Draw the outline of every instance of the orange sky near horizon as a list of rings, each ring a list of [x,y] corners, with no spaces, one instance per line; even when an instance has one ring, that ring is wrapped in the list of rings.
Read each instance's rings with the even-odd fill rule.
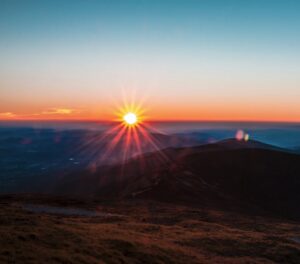
[[[166,104],[156,103],[151,104],[149,101],[141,108],[145,110],[145,120],[154,121],[259,121],[282,122],[300,122],[300,111],[299,107],[285,107],[278,104],[268,105],[261,103],[249,103],[241,102],[240,104],[227,102],[222,103],[201,103],[197,104],[171,103]],[[96,105],[88,107],[81,106],[79,107],[50,107],[44,108],[41,106],[28,106],[23,108],[19,107],[14,111],[4,111],[0,112],[0,120],[67,120],[98,121],[114,121],[116,118],[116,110],[122,107],[123,103],[115,104],[113,107],[111,103],[104,106],[98,106]]]

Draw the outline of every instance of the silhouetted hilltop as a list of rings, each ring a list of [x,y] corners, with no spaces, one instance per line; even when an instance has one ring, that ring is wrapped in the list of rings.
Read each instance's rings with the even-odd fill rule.
[[[160,151],[141,155],[121,165],[100,167],[95,171],[80,171],[65,178],[58,185],[56,191],[61,194],[68,194],[88,197],[109,198],[128,198],[151,199],[170,202],[185,202],[207,206],[239,206],[245,203],[255,207],[259,207],[285,216],[300,217],[298,206],[300,199],[299,189],[300,185],[300,155],[283,151],[272,146],[255,141],[242,142],[231,139],[212,144],[195,147],[177,148],[170,148]]]
[[[214,150],[221,150],[240,149],[265,149],[283,151],[288,152],[291,150],[281,148],[268,144],[255,140],[247,140],[249,141],[241,140],[237,140],[234,138],[228,138],[230,139],[225,139],[214,143],[201,145],[202,146],[196,146],[192,148],[197,149],[201,151]]]

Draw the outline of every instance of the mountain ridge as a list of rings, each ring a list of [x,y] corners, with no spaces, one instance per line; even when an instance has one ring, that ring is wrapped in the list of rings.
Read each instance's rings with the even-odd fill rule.
[[[99,167],[95,172],[85,171],[80,171],[67,177],[57,186],[56,191],[61,194],[66,194],[107,199],[150,199],[174,203],[183,202],[197,204],[205,206],[227,206],[231,203],[236,206],[246,203],[273,211],[277,213],[292,216],[300,217],[297,207],[300,197],[298,190],[300,186],[300,155],[273,148],[266,144],[253,141],[240,143],[232,140],[224,142],[195,147],[175,148],[168,148],[160,151],[148,153],[131,159],[122,165]]]

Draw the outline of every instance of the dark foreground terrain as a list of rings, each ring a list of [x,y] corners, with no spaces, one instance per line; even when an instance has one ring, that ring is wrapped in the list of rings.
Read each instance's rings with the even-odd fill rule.
[[[150,151],[133,157],[120,164],[112,164],[90,167],[89,162],[84,166],[73,157],[69,161],[76,162],[76,168],[68,169],[68,165],[51,170],[42,175],[30,166],[29,170],[34,176],[28,175],[23,163],[18,163],[17,169],[6,167],[8,163],[0,162],[0,166],[4,171],[1,183],[5,183],[10,176],[12,185],[20,189],[9,189],[8,185],[2,184],[3,191],[0,197],[0,263],[169,263],[300,263],[300,154],[293,151],[276,147],[252,140],[246,141],[228,139],[223,141],[198,146],[168,147],[154,152]],[[30,149],[38,157],[42,154]],[[22,180],[15,176],[16,170]],[[49,163],[48,156],[43,162]],[[31,161],[30,153],[26,158]],[[3,151],[4,158],[7,152]],[[28,150],[27,145],[23,150]],[[14,195],[8,193],[19,193]]]
[[[7,263],[178,263],[300,263],[300,227],[299,222],[275,218],[263,213],[255,216],[248,214],[230,211],[225,211],[150,201],[124,200],[120,202],[81,201],[52,198],[45,196],[1,196],[0,201],[0,263]]]

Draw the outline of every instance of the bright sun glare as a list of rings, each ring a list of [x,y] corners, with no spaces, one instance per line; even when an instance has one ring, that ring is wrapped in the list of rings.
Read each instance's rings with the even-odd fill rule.
[[[123,120],[127,123],[125,124],[132,125],[133,125],[137,123],[137,115],[131,112],[128,112],[130,113],[125,114],[123,118]]]

